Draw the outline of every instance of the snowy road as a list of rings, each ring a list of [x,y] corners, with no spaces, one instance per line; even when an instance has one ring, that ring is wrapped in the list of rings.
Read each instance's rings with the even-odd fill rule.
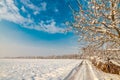
[[[93,66],[89,61],[85,60],[83,61],[82,61],[78,67],[74,68],[74,70],[72,70],[72,72],[63,80],[120,80],[120,76],[112,74],[105,73],[101,71],[100,71]]]

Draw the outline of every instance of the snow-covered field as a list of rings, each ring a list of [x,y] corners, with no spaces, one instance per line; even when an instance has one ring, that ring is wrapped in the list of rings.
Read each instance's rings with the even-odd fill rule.
[[[0,59],[0,80],[63,80],[75,66],[78,66],[81,62],[81,60],[77,60],[61,59]]]

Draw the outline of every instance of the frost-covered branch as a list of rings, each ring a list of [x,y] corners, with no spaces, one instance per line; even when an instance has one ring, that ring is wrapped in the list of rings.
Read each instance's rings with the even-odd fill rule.
[[[79,38],[81,38],[81,40],[82,40],[90,42],[93,42],[99,44],[100,42],[100,46],[102,43],[102,45],[109,42],[110,43],[115,43],[119,44],[120,47],[120,0],[85,0],[83,1],[87,4],[85,5],[82,4],[84,3],[78,0],[76,0],[78,4],[79,9],[77,12],[75,9],[74,10],[70,4],[70,7],[73,13],[74,19],[74,21],[68,24],[68,26],[72,26],[74,31],[78,33],[79,36],[83,36]]]

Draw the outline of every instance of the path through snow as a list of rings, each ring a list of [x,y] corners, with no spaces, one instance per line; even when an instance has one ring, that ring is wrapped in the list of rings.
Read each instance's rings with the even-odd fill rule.
[[[105,73],[95,68],[90,62],[91,61],[85,60],[81,62],[79,66],[74,68],[71,72],[72,73],[68,73],[70,74],[63,80],[120,80],[120,76],[113,74],[111,74]]]

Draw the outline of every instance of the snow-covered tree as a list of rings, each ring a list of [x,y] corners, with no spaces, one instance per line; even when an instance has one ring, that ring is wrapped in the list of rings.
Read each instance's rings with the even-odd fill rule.
[[[102,46],[107,43],[110,43],[113,47],[113,45],[119,47],[120,45],[120,0],[76,0],[79,8],[79,10],[77,10],[73,9],[72,5],[69,5],[69,6],[71,9],[73,13],[74,19],[74,21],[68,22],[66,23],[67,25],[72,27],[72,28],[79,36],[79,41],[83,40],[87,42],[92,43],[96,46]],[[84,6],[83,4],[84,2]]]

